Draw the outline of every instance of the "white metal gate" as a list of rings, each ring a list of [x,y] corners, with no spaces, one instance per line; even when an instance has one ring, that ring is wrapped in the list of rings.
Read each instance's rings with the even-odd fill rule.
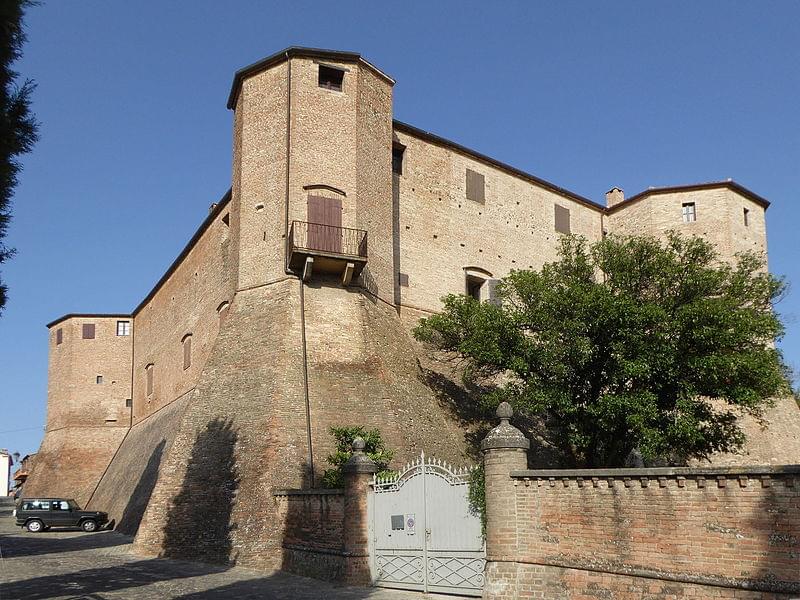
[[[390,478],[374,478],[373,541],[374,567],[377,585],[386,587],[479,596],[483,588],[485,560],[485,547],[481,532],[480,518],[470,510],[467,494],[470,468],[454,469],[441,461],[426,458],[423,452],[420,458],[406,465],[405,469]]]

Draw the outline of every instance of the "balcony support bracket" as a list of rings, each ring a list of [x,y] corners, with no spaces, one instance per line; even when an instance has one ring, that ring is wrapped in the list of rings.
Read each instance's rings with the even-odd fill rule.
[[[306,257],[306,258],[303,270],[302,279],[305,283],[311,279],[313,271],[313,265],[314,261],[313,257]]]
[[[354,272],[355,268],[355,264],[352,262],[348,262],[344,270],[342,277],[342,283],[345,287],[350,285]]]

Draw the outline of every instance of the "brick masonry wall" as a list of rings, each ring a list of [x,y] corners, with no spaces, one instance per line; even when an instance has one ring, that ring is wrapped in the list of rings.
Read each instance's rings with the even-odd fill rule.
[[[282,552],[281,569],[308,577],[329,580],[341,580],[345,577],[346,563],[343,550],[344,528],[344,496],[341,490],[322,490],[318,492],[289,490],[279,490],[274,493],[276,506],[276,518],[282,525]]]
[[[24,493],[26,497],[61,497],[74,498],[82,507],[86,504],[123,439],[127,429],[122,427],[75,426],[48,431],[45,436],[36,456],[31,473],[25,484]]]
[[[504,537],[490,537],[487,543],[489,566],[487,571],[489,598],[583,598],[592,597],[635,598],[715,597],[734,598],[788,598],[800,591],[800,467],[735,469],[648,469],[577,471],[519,471],[511,479],[509,484],[494,487],[489,505],[498,500],[503,506],[513,497],[514,509],[505,512],[498,525],[509,533]]]
[[[132,536],[137,533],[141,519],[161,470],[162,465],[170,450],[189,398],[187,394],[138,422],[128,432],[99,484],[88,505],[88,509],[106,511],[114,524],[115,530]]]
[[[595,241],[601,238],[601,210],[589,207],[448,147],[440,146],[396,130],[396,140],[405,146],[402,175],[396,178],[399,207],[399,260],[398,271],[409,275],[409,286],[400,288],[401,303],[405,307],[436,311],[441,307],[440,297],[448,293],[465,293],[465,268],[472,266],[486,270],[495,278],[503,277],[514,269],[536,269],[556,259],[560,235],[554,229],[555,204],[570,210],[571,232]],[[485,175],[485,203],[479,203],[466,198],[466,168]]]
[[[221,304],[232,300],[235,282],[235,270],[232,255],[230,226],[222,220],[230,211],[225,208],[206,229],[188,254],[147,304],[140,309],[134,318],[133,399],[133,424],[138,422],[186,393],[194,387],[213,346],[219,329],[220,315],[217,310]],[[184,368],[183,339],[191,334],[191,366]],[[147,395],[146,366],[153,364],[153,393]]]

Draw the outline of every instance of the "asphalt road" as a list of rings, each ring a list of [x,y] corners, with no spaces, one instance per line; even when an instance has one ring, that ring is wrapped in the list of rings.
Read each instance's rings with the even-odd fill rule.
[[[213,599],[292,599],[303,600],[320,599],[343,600],[347,599],[394,600],[453,599],[453,597],[373,588],[342,587],[307,578],[276,572],[267,573],[238,567],[226,568],[174,560],[146,558],[130,554],[130,537],[106,531],[89,534],[78,531],[54,531],[32,534],[15,526],[10,516],[0,516],[0,600],[41,600],[45,599],[98,600],[124,599],[147,600],[178,598],[186,600]]]

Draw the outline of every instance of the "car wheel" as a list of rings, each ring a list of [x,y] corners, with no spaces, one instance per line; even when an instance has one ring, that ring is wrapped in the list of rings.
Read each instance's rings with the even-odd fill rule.
[[[40,532],[44,529],[43,522],[37,519],[33,519],[26,523],[26,529],[32,533],[36,533]]]
[[[81,522],[81,527],[83,531],[88,532],[94,532],[97,528],[97,524],[93,519],[88,519]]]

